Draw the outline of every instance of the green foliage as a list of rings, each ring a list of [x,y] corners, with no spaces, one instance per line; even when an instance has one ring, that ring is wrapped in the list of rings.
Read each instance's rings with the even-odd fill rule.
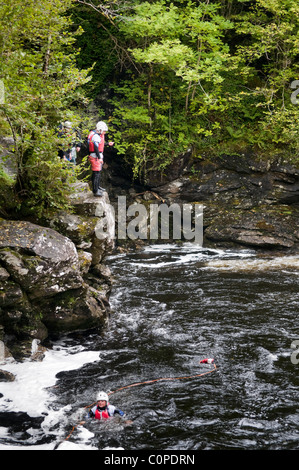
[[[132,166],[135,176],[146,178],[148,169],[165,169],[179,153],[192,147],[194,156],[204,154],[217,155],[223,152],[243,151],[248,148],[264,154],[283,152],[286,157],[298,153],[298,128],[299,108],[290,102],[290,84],[298,75],[299,10],[297,0],[233,0],[229,2],[169,2],[165,0],[151,2],[133,2],[130,18],[119,22],[119,29],[123,33],[124,43],[130,52],[136,67],[128,67],[126,79],[115,86],[116,93],[114,101],[115,110],[112,121],[117,129],[118,148]]]
[[[70,11],[71,17],[74,25],[80,25],[83,31],[76,39],[76,49],[78,53],[76,57],[76,62],[79,69],[86,68],[91,69],[90,75],[91,79],[83,88],[88,97],[92,99],[101,94],[103,89],[107,89],[115,72],[115,65],[118,59],[117,53],[113,39],[118,40],[111,34],[117,34],[114,27],[106,18],[102,17],[95,11],[91,10],[89,6],[75,5]]]
[[[264,138],[264,143],[271,142],[276,146],[284,143],[291,150],[298,152],[298,138],[294,132],[294,126],[298,123],[299,113],[298,107],[291,103],[290,96],[290,85],[293,80],[298,77],[299,69],[298,59],[299,33],[299,9],[297,0],[256,0],[249,10],[235,18],[235,27],[238,34],[245,35],[251,39],[245,43],[238,46],[238,55],[245,59],[260,81],[245,93],[256,99],[256,108],[260,108],[262,117],[259,121],[259,129]]]
[[[6,217],[8,214],[12,205],[13,197],[14,194],[13,189],[14,181],[6,172],[2,165],[0,163],[0,217],[2,216]]]
[[[176,157],[191,148],[194,157],[219,155],[224,152],[242,152],[247,149],[268,155],[281,152],[286,157],[299,155],[298,132],[299,106],[291,102],[291,81],[298,79],[299,11],[298,0],[211,0],[206,2],[154,0],[143,2],[136,0],[105,0],[97,4],[82,0],[29,0],[25,2],[9,0],[0,5],[0,78],[5,84],[5,103],[0,106],[0,133],[13,135],[17,168],[16,203],[33,211],[64,207],[69,189],[66,183],[76,176],[76,170],[65,168],[57,158],[57,126],[61,121],[70,120],[81,129],[84,137],[98,118],[108,120],[117,149],[131,167],[135,178],[146,181],[149,170],[166,172]],[[88,107],[88,98],[95,98],[102,94],[101,105],[106,109]]]
[[[132,45],[130,51],[135,61],[142,66],[140,73],[116,88],[114,123],[123,127],[120,131],[122,139],[127,142],[118,147],[132,163],[135,175],[146,175],[147,170],[152,169],[162,170],[168,166],[174,157],[191,147],[199,148],[198,141],[205,142],[209,147],[212,135],[218,136],[221,123],[217,117],[231,106],[230,97],[225,94],[226,86],[225,78],[231,79],[239,65],[240,61],[230,56],[228,45],[223,42],[223,32],[233,27],[232,23],[218,14],[219,6],[215,4],[184,2],[181,7],[162,0],[154,3],[144,2],[134,5],[134,14],[131,20],[120,24],[120,28],[127,40],[130,39]]]
[[[34,211],[42,212],[50,208],[60,207],[66,203],[66,198],[61,177],[61,163],[57,155],[58,142],[57,129],[60,121],[71,120],[75,125],[78,118],[77,113],[71,109],[74,104],[84,103],[84,97],[80,92],[80,88],[87,80],[88,71],[80,71],[75,64],[76,54],[72,51],[76,35],[81,33],[80,27],[75,34],[70,32],[72,23],[66,13],[72,4],[72,0],[43,0],[33,1],[9,0],[0,5],[0,76],[5,86],[5,103],[0,106],[0,121],[5,120],[14,139],[14,152],[17,170],[16,185],[16,204],[19,208],[24,205]]]

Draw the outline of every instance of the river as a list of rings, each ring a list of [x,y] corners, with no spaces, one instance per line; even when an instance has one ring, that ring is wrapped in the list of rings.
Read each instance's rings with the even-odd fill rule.
[[[107,329],[100,334],[96,331],[74,334],[51,341],[44,362],[8,363],[0,367],[16,374],[16,382],[0,384],[0,449],[75,449],[94,450],[113,449],[136,450],[293,450],[299,448],[298,377],[298,356],[291,345],[299,339],[298,315],[299,301],[298,281],[299,271],[299,256],[262,255],[250,250],[199,249],[193,244],[150,246],[141,251],[111,256],[108,261],[114,277],[111,305],[113,310]],[[111,403],[123,410],[131,424],[119,418],[104,422],[87,421],[77,427],[86,414],[86,407],[93,403],[99,390],[112,391],[137,383],[141,384],[111,394]],[[216,364],[199,364],[203,358],[214,358]],[[150,383],[142,383],[156,378],[174,378]],[[211,370],[209,374],[193,377]]]

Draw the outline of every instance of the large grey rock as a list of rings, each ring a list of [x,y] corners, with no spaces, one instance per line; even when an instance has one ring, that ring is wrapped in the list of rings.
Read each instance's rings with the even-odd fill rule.
[[[37,340],[42,342],[49,334],[102,327],[105,325],[110,311],[108,298],[111,288],[108,271],[102,268],[102,278],[99,270],[94,275],[91,271],[92,264],[105,256],[106,250],[115,240],[102,241],[104,248],[94,242],[95,228],[100,220],[96,215],[90,223],[88,216],[78,219],[77,229],[70,230],[75,214],[66,215],[64,227],[64,233],[72,233],[72,237],[85,246],[87,232],[92,244],[84,249],[78,249],[72,240],[52,228],[44,227],[25,221],[15,221],[0,219],[0,314],[1,338],[14,357],[19,359],[32,356],[32,342]],[[78,234],[82,230],[81,225],[83,219],[89,228],[84,231],[85,235],[80,238]]]
[[[203,213],[204,227],[204,244],[230,246],[235,244],[265,249],[276,249],[298,251],[299,247],[298,227],[299,223],[299,170],[298,166],[258,158],[251,155],[224,156],[212,160],[204,159],[196,161],[190,161],[176,174],[176,178],[171,180],[168,173],[157,185],[151,188],[169,203],[202,203],[204,207]]]
[[[0,282],[0,308],[7,307],[15,306],[21,304],[23,300],[24,296],[24,295],[19,285],[15,283],[12,281],[5,281],[7,280]]]
[[[83,281],[80,270],[80,264],[78,254],[75,245],[70,240],[51,229],[38,226],[29,222],[21,221],[10,221],[1,219],[0,222],[0,261],[13,280],[27,293],[30,299],[48,297],[64,291],[80,287]]]
[[[108,318],[107,314],[108,304],[98,291],[85,284],[80,289],[72,291],[68,291],[40,303],[43,313],[43,321],[51,333],[59,333],[80,330],[87,330],[93,328],[105,326]]]

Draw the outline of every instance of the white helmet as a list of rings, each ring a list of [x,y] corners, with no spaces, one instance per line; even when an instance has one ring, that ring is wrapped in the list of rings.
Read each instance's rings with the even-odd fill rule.
[[[68,129],[71,129],[72,127],[72,123],[69,121],[65,121],[64,123],[64,127]]]
[[[101,132],[103,131],[107,132],[108,131],[108,127],[105,122],[101,121],[99,121],[96,126],[96,128],[97,132]]]
[[[97,401],[103,400],[107,402],[108,404],[108,394],[102,391],[100,391],[97,396]]]

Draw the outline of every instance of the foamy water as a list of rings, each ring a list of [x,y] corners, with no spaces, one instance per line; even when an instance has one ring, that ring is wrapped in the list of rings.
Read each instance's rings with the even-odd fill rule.
[[[0,369],[10,372],[15,375],[16,379],[14,382],[7,382],[1,383],[1,387],[0,410],[2,412],[22,412],[26,413],[31,417],[36,417],[45,416],[42,426],[45,435],[56,425],[68,419],[64,416],[69,411],[69,407],[63,407],[57,411],[51,407],[56,398],[51,393],[51,387],[54,387],[57,381],[56,376],[60,371],[66,371],[77,370],[85,364],[95,362],[100,360],[99,352],[85,351],[80,347],[71,348],[61,342],[61,344],[46,352],[42,362],[27,361],[23,363],[11,362],[0,364]],[[53,448],[53,444],[50,445],[46,444],[41,446],[28,446],[28,450],[41,448],[45,450]],[[19,446],[4,445],[0,443],[0,450],[11,450],[20,449]],[[0,430],[0,436],[5,437],[7,434],[7,429],[2,427]],[[70,447],[69,443],[64,443],[64,447]],[[24,446],[21,447],[23,451]]]
[[[259,255],[255,251],[247,249],[234,250],[212,249],[205,249],[189,243],[182,246],[166,245],[153,245],[145,248],[143,251],[149,258],[145,261],[137,263],[139,267],[158,269],[165,267],[177,265],[187,265],[199,263],[202,269],[211,269],[233,271],[247,271],[286,270],[290,269],[299,273],[299,255],[288,255],[272,256],[264,254]],[[166,261],[161,258],[161,252],[163,256],[164,250],[167,254],[172,253],[172,259]]]

